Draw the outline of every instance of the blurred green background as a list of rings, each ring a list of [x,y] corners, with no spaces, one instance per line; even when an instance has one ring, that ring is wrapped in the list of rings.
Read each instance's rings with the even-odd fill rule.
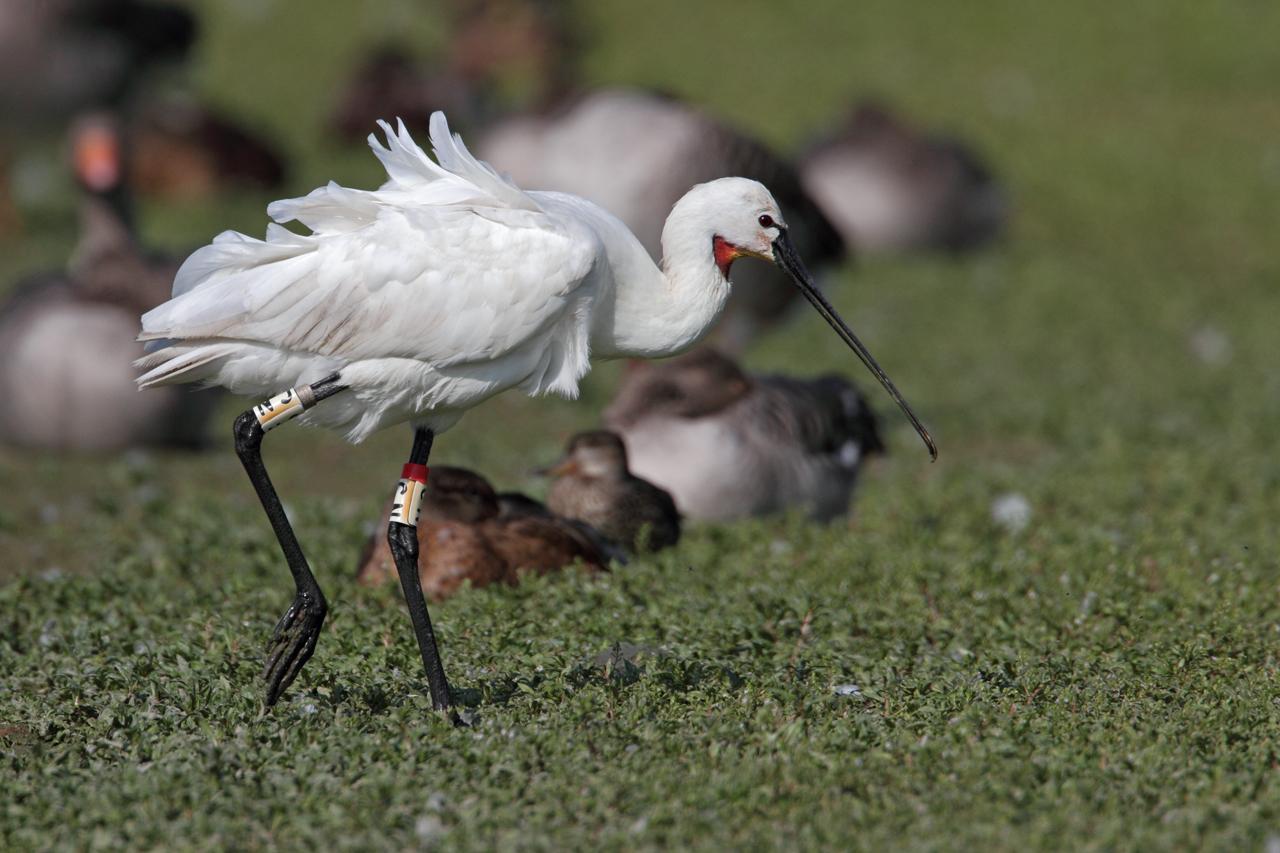
[[[851,522],[823,531],[790,519],[695,531],[688,549],[582,592],[572,582],[474,595],[440,607],[446,655],[474,685],[546,654],[550,673],[616,638],[670,645],[680,665],[722,666],[741,620],[777,627],[747,688],[728,678],[692,698],[645,676],[630,690],[603,685],[618,724],[584,723],[603,706],[529,689],[479,711],[540,743],[468,746],[438,725],[377,759],[411,777],[436,774],[465,807],[440,818],[459,845],[783,845],[989,847],[1257,846],[1278,827],[1275,726],[1280,461],[1273,446],[1280,409],[1280,258],[1275,247],[1280,194],[1280,7],[1273,3],[1103,2],[621,2],[578,3],[588,41],[584,67],[591,82],[654,85],[691,98],[790,151],[862,95],[876,95],[923,124],[950,129],[988,155],[1016,204],[1011,231],[998,246],[965,258],[872,259],[842,274],[832,298],[934,430],[942,455],[934,465],[877,390],[892,453],[869,469]],[[78,606],[95,619],[181,601],[216,642],[240,631],[251,648],[232,656],[230,680],[198,705],[215,743],[241,729],[280,739],[244,760],[292,766],[300,750],[336,741],[328,704],[307,726],[255,717],[257,641],[286,599],[287,579],[229,443],[230,401],[211,452],[78,459],[0,449],[0,578],[6,578],[7,636],[29,700],[0,696],[0,723],[28,725],[64,689],[40,671],[46,654],[18,638]],[[276,137],[293,161],[292,195],[329,180],[368,188],[380,180],[374,157],[327,141],[321,124],[338,83],[362,51],[394,34],[431,50],[445,35],[429,4],[227,0],[197,4],[205,28],[190,75],[199,92]],[[405,452],[408,432],[393,430],[358,448],[302,430],[274,433],[265,452],[322,582],[336,584],[336,620],[295,692],[311,690],[327,671],[349,686],[366,677],[359,637],[394,637],[393,663],[415,673],[408,628],[394,596],[368,597],[344,580]],[[147,812],[136,838],[164,844],[166,831],[223,828],[193,846],[270,846],[282,826],[308,840],[349,827],[352,847],[426,844],[399,787],[359,793],[356,770],[323,764],[337,781],[292,779],[307,826],[217,790],[213,770],[163,777],[212,811]],[[437,443],[436,460],[475,466],[503,487],[541,488],[527,475],[607,401],[615,368],[602,364],[577,403],[506,396],[474,412]],[[881,684],[874,706],[851,712],[816,703],[809,718],[751,716],[762,689],[782,706],[799,700],[785,674],[806,609],[821,627],[810,664],[823,697],[835,679]],[[267,198],[236,196],[203,207],[147,205],[141,223],[147,242],[177,250],[202,243],[224,227],[261,233]],[[839,369],[868,384],[838,340],[804,312],[750,353],[750,367],[809,374]],[[74,238],[70,183],[29,215],[27,234],[0,245],[3,280],[62,261]],[[12,817],[49,821],[76,786],[39,794],[30,744],[5,753],[29,786]],[[991,524],[991,501],[1012,491],[1030,501],[1031,525],[1018,535]],[[343,734],[342,744],[383,743],[415,710],[407,707]],[[121,792],[150,790],[129,767],[130,744],[102,761]],[[81,819],[116,841],[110,816],[133,800],[123,792]],[[85,746],[67,734],[54,764],[87,773]],[[106,653],[89,644],[46,653],[74,674],[76,655]],[[57,594],[37,577],[103,576]],[[638,758],[623,749],[637,731],[657,732]],[[596,737],[603,758],[567,748]],[[393,800],[382,829],[368,811]],[[549,649],[545,625],[570,648]],[[966,693],[978,679],[1000,695]],[[731,773],[718,750],[739,749]]]
[[[950,129],[988,155],[1015,200],[1012,230],[1001,247],[955,262],[945,258],[871,260],[845,275],[834,292],[838,304],[932,425],[945,451],[932,469],[903,435],[880,477],[936,480],[963,471],[1018,480],[1040,465],[1133,467],[1162,453],[1191,458],[1207,472],[1237,467],[1256,473],[1277,399],[1271,332],[1276,256],[1270,239],[1280,178],[1278,59],[1266,46],[1277,12],[1265,3],[1218,9],[1195,3],[1143,3],[1119,12],[1111,6],[1004,3],[966,11],[933,3],[908,10],[895,3],[655,4],[640,9],[621,3],[581,4],[589,81],[660,86],[705,105],[788,151],[828,124],[857,96],[876,95],[925,125]],[[188,74],[200,93],[280,141],[292,161],[291,195],[332,179],[355,186],[376,186],[381,169],[368,151],[333,144],[322,127],[338,85],[362,53],[392,37],[433,50],[445,36],[428,3],[319,4],[279,1],[196,4],[204,31]],[[586,405],[508,398],[468,416],[465,428],[441,443],[439,453],[517,482],[608,397],[613,375],[607,364],[586,385]],[[288,438],[307,450],[280,454],[284,493],[356,497],[380,490],[402,452],[398,433],[353,452],[327,437]],[[260,234],[267,198],[241,194],[206,205],[146,205],[141,226],[148,244],[184,252],[228,227]],[[62,263],[74,239],[73,195],[68,176],[46,206],[30,211],[27,233],[0,246],[3,279]],[[751,367],[811,373],[837,368],[865,381],[833,335],[815,334],[814,319],[797,314],[791,325],[752,352]],[[47,493],[12,489],[4,500],[3,571],[16,573],[32,558],[32,524]],[[175,458],[174,470],[238,490],[235,460],[217,452],[207,459]],[[6,475],[24,483],[58,479],[63,460],[2,451]],[[1207,363],[1194,355],[1197,335],[1225,345],[1225,363]],[[896,434],[904,425],[875,397]],[[514,420],[542,428],[505,429]]]

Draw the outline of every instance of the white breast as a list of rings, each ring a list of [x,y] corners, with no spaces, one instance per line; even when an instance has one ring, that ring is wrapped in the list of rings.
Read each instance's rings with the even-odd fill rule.
[[[772,514],[797,509],[822,522],[846,514],[858,471],[856,447],[842,455],[812,453],[794,443],[775,441],[750,418],[733,416],[732,408],[718,417],[692,419],[660,417],[646,419],[620,430],[626,443],[630,468],[635,474],[669,491],[683,515],[696,519],[718,521]]]
[[[716,419],[659,418],[644,421],[624,432],[630,469],[638,476],[650,481],[671,493],[681,513],[692,518],[708,520],[726,520],[768,512],[775,489],[769,467],[747,453],[738,435],[723,421]]]

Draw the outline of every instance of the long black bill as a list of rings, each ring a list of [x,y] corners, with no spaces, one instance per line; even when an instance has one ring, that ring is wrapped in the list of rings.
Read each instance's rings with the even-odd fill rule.
[[[928,448],[932,461],[937,459],[937,448],[931,436],[891,380],[817,287],[791,242],[786,231],[782,231],[772,244],[775,263],[792,277],[803,294],[878,380],[903,411]]]

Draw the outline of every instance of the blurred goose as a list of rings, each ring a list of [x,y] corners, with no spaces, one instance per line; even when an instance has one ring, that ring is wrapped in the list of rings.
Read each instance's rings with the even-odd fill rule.
[[[487,89],[487,97],[500,104],[547,105],[567,91],[577,77],[582,38],[579,27],[580,15],[574,6],[561,0],[452,0],[453,11],[449,62],[453,72],[472,84]]]
[[[362,59],[342,86],[328,118],[328,125],[333,135],[349,144],[363,143],[378,120],[393,115],[412,128],[426,127],[433,112],[443,110],[461,127],[475,122],[478,96],[474,86],[457,74],[418,59],[408,50],[395,44],[387,44],[379,47]]]
[[[283,155],[265,139],[232,119],[189,98],[168,97],[141,104],[129,126],[130,154],[128,172],[132,189],[139,194],[185,200],[200,198],[227,189],[269,190],[281,186],[287,177]]]
[[[547,504],[553,512],[589,524],[609,540],[624,548],[635,551],[656,551],[676,544],[680,536],[680,516],[670,494],[629,471],[626,448],[616,433],[601,430],[580,433],[571,438],[564,459],[544,471],[555,478],[548,495]]]
[[[143,78],[158,65],[185,57],[197,34],[194,14],[178,5],[142,0],[0,0],[0,235],[19,229],[20,218],[9,192],[10,159],[17,150],[42,131],[61,126],[82,110],[122,105]]]
[[[450,28],[447,51],[441,56],[423,60],[407,47],[394,43],[382,44],[361,60],[341,89],[328,121],[333,134],[349,143],[362,143],[377,120],[396,115],[412,128],[427,126],[431,113],[439,109],[447,113],[454,128],[467,130],[484,125],[516,106],[546,104],[565,91],[576,74],[579,40],[572,10],[557,0],[453,0],[445,4]]]
[[[494,583],[517,584],[521,570],[544,574],[578,562],[590,570],[601,571],[608,561],[593,530],[554,515],[532,499],[509,493],[500,497],[483,477],[469,470],[447,466],[431,466],[417,533],[420,545],[419,572],[424,594],[434,602],[451,596],[468,580],[474,588]],[[360,561],[356,577],[362,584],[376,584],[397,576],[385,535],[371,534]]]
[[[149,444],[192,446],[202,443],[205,419],[216,398],[215,393],[167,389],[137,393],[132,363],[144,353],[137,340],[139,313],[167,299],[179,261],[145,252],[136,242],[123,174],[120,137],[113,121],[100,116],[82,120],[73,131],[74,166],[81,189],[79,241],[66,271],[37,274],[18,284],[14,294],[0,310],[0,419],[0,441],[15,445],[71,450],[102,450]]]
[[[801,509],[815,519],[825,521],[846,514],[863,457],[884,451],[875,416],[855,386],[837,375],[805,380],[786,377],[748,375],[732,360],[708,347],[662,362],[638,362],[629,366],[615,398],[603,414],[606,425],[624,437],[632,471],[671,493],[681,513],[694,519],[723,520]]]
[[[185,58],[196,37],[195,16],[180,4],[133,0],[0,0],[0,125],[10,120],[24,127],[42,120],[61,120],[84,109],[120,105],[142,77],[160,63]]]
[[[803,153],[798,165],[805,188],[843,235],[846,242],[859,252],[899,252],[924,249],[940,249],[957,252],[982,245],[997,236],[1007,223],[1009,204],[1005,192],[978,155],[965,145],[949,137],[921,133],[880,105],[865,103],[857,107],[839,128]]]
[[[689,104],[651,92],[622,89],[600,89],[571,98],[553,110],[521,115],[496,124],[482,138],[477,154],[524,187],[554,189],[584,196],[622,219],[656,260],[661,257],[661,233],[668,211],[690,186],[732,174],[757,180],[769,187],[789,218],[789,230],[799,252],[819,272],[844,258],[844,242],[823,213],[811,200],[794,169],[762,143]],[[775,323],[799,293],[777,269],[754,265],[734,270],[734,289],[716,334],[723,346],[736,351],[744,348],[757,333]]]

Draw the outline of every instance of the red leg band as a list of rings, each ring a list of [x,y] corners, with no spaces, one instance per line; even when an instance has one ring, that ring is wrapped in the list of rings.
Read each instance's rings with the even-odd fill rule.
[[[402,470],[402,479],[412,480],[422,484],[426,485],[428,481],[429,467],[425,465],[414,463],[406,463]]]

